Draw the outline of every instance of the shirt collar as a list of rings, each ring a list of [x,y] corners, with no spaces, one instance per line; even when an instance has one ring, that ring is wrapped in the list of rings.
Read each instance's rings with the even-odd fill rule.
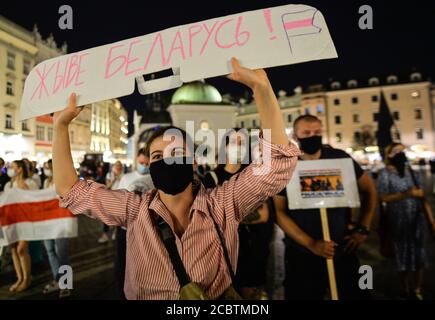
[[[194,180],[192,187],[194,195],[195,195],[193,203],[191,207],[190,216],[194,211],[198,211],[204,214],[209,214],[209,211],[207,203],[207,196],[206,189],[200,181]],[[169,211],[161,200],[156,188],[152,191],[154,195],[148,208],[159,214],[165,221],[172,221]]]

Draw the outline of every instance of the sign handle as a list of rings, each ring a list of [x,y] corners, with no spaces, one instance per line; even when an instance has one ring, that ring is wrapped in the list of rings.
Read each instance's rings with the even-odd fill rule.
[[[338,296],[336,282],[335,274],[334,265],[333,259],[327,259],[327,266],[329,282],[330,286],[331,298],[333,300],[338,300]],[[328,221],[327,212],[326,208],[320,208],[321,223],[322,225],[323,237],[325,241],[331,241],[330,237]]]

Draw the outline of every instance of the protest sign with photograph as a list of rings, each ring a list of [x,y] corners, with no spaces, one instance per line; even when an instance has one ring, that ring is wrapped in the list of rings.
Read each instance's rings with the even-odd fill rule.
[[[288,203],[289,209],[331,208],[336,207],[359,207],[360,203],[352,159],[324,159],[322,160],[298,161],[297,165],[291,181],[287,186]]]

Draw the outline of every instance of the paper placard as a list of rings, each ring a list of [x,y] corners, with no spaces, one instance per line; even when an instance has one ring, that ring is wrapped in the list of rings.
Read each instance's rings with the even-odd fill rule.
[[[285,5],[266,9],[246,12],[170,28],[165,30],[69,54],[44,61],[33,68],[26,80],[21,105],[21,120],[62,110],[65,106],[72,91],[78,95],[78,105],[82,105],[128,95],[134,92],[136,79],[141,95],[179,87],[182,83],[231,73],[230,58],[237,57],[243,66],[251,68],[264,68],[338,57],[323,16],[316,8],[304,5]],[[172,69],[174,76],[144,82],[143,75],[168,69]]]
[[[288,200],[288,209],[332,208],[337,207],[359,207],[360,203],[358,190],[352,158],[344,159],[329,159],[302,161],[298,161],[291,180],[286,189]]]

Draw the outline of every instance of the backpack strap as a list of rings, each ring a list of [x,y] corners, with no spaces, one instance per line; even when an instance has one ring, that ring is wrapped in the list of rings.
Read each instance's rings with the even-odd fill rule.
[[[219,226],[213,217],[209,206],[207,201],[207,205],[209,210],[209,215],[211,218],[213,222],[214,226],[219,238],[223,251],[224,257],[227,267],[232,283],[232,284],[235,288],[237,290],[235,279],[235,275],[232,267],[227,248],[225,243],[223,234],[220,229]]]
[[[166,222],[161,216],[157,214],[156,222],[158,231],[168,253],[173,266],[181,288],[191,282],[189,276],[188,276],[181,259],[178,252],[176,244],[175,237],[170,227]]]
[[[208,172],[211,176],[215,183],[215,186],[217,186],[219,182],[218,179],[216,172],[213,170],[212,170]]]

